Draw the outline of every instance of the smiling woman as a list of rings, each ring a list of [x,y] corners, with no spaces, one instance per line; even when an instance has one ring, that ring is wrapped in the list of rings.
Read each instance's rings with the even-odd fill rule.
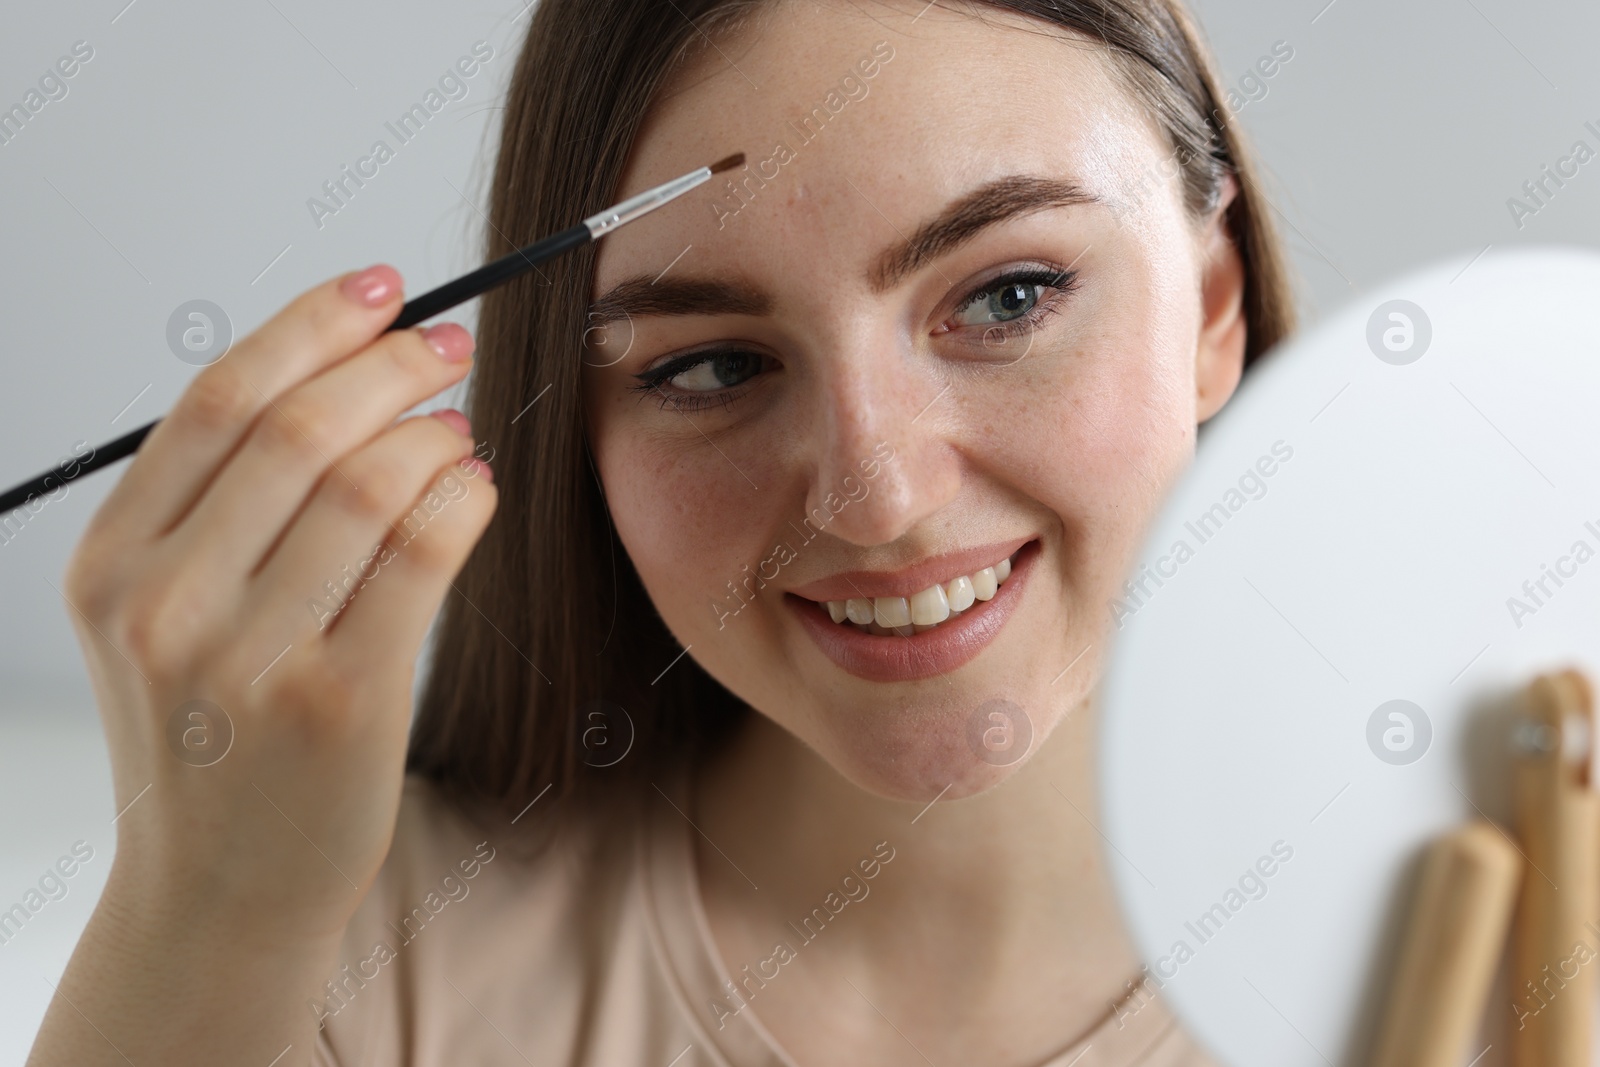
[[[730,1062],[906,1062],[1065,1063],[1094,1044],[1088,1063],[1123,1063],[1102,1030],[1139,969],[1105,890],[1092,818],[1089,714],[1110,602],[1161,490],[1189,459],[1197,427],[1226,401],[1244,368],[1289,328],[1289,294],[1252,171],[1187,15],[1170,3],[701,3],[677,7],[547,2],[539,9],[506,114],[491,249],[726,150],[761,151],[874,41],[889,40],[866,107],[842,114],[720,229],[694,208],[644,219],[540,286],[531,280],[485,301],[473,418],[502,454],[502,508],[449,603],[412,750],[413,771],[511,813],[553,783],[565,825],[625,825],[637,795],[698,844],[678,911],[656,910],[668,954],[647,964],[694,994],[738,978],[723,962],[770,956],[773,934],[833,868],[871,839],[905,839],[887,901],[706,1042]],[[576,710],[593,698],[626,706],[640,736],[632,759],[596,774],[574,761]],[[894,449],[871,487],[781,567],[762,566],[873,448]],[[1025,758],[995,760],[969,746],[969,720],[997,698],[1023,710],[1032,740]],[[628,1054],[704,1057],[692,1023],[646,1025]],[[1187,1056],[1161,1012],[1139,1012],[1141,1040]],[[553,384],[537,419],[510,420],[530,399]],[[626,927],[626,918],[598,906],[588,914],[603,929]]]
[[[116,870],[47,1020],[34,1063],[161,1063],[711,1065],[980,1063],[1000,1067],[1195,1067],[1206,1063],[1151,988],[1116,910],[1095,814],[1092,704],[1116,597],[1150,519],[1249,364],[1290,329],[1289,292],[1255,177],[1197,32],[1176,0],[540,0],[508,91],[485,252],[491,259],[695,165],[741,151],[759,168],[776,136],[806,114],[819,131],[720,228],[712,186],[485,296],[470,395],[471,418],[393,419],[465,375],[472,342],[458,326],[380,333],[398,309],[400,279],[380,266],[313,290],[203,374],[145,447],[76,556],[69,583],[102,687],[121,795],[157,782],[120,823]],[[363,560],[475,439],[493,449],[495,472],[438,514],[319,632],[303,604],[343,560]],[[145,740],[165,717],[165,697],[226,703],[239,740],[226,761],[182,777]],[[454,862],[482,843],[501,857],[388,968],[364,964]],[[443,602],[420,709],[410,721],[410,668],[434,607]],[[871,900],[839,922],[838,871],[873,877]],[[213,607],[218,587],[249,598]]]
[[[623,668],[651,655],[664,668],[709,620],[677,621],[679,605],[702,604],[776,543],[744,544],[729,528],[764,534],[754,515],[803,513],[879,440],[919,452],[875,498],[888,511],[858,508],[811,563],[818,575],[851,567],[893,571],[1003,526],[1046,532],[1040,488],[1093,470],[1108,496],[1059,500],[1053,550],[1097,560],[1058,575],[1078,605],[1095,603],[1089,575],[1113,575],[1157,484],[1184,459],[1195,427],[1225,400],[1241,367],[1285,332],[1288,304],[1279,261],[1236,130],[1215,127],[1216,86],[1181,12],[1166,5],[899,5],[709,4],[685,9],[707,36],[668,16],[585,4],[547,4],[521,61],[497,176],[496,237],[536,232],[572,211],[645,186],[683,158],[766,141],[834,62],[848,63],[874,31],[895,27],[896,65],[878,73],[873,103],[798,166],[783,197],[754,203],[739,229],[710,235],[693,210],[646,219],[545,286],[529,282],[485,302],[486,349],[527,355],[485,360],[476,377],[475,421],[524,481],[466,571],[461,592],[474,603],[539,587],[543,610],[476,611],[462,600],[448,606],[440,657],[425,701],[412,766],[512,803],[557,780],[575,797],[585,782],[566,772],[574,708],[603,695],[627,705],[647,738],[635,771],[642,778],[716,738],[756,693],[714,663],[777,682],[751,650],[706,641],[668,676]],[[626,324],[625,357],[567,358],[584,324]],[[1185,162],[1159,196],[1145,196],[1136,179],[1178,147]],[[954,779],[933,767],[888,791],[908,799],[935,794]],[[605,51],[565,53],[562,34],[605,25]],[[1060,631],[1065,665],[1091,638],[1087,610]],[[761,638],[770,649],[802,635],[773,617]],[[511,422],[528,400],[553,385],[538,418]],[[960,500],[962,475],[1004,459]],[[614,594],[569,578],[616,574]],[[906,774],[917,765],[887,744],[876,749]],[[553,669],[567,674],[544,691],[532,684]],[[587,448],[600,466],[600,485],[584,470]],[[1140,507],[1118,506],[1132,478]],[[571,654],[593,646],[598,671]],[[619,558],[608,544],[614,527],[627,551]],[[1118,514],[1119,529],[1087,518]]]

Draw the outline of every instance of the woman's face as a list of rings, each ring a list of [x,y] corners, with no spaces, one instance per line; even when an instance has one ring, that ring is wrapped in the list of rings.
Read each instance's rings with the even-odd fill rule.
[[[861,788],[908,801],[971,794],[1001,779],[1090,691],[1111,627],[1111,607],[1165,486],[1191,456],[1194,431],[1232,392],[1242,359],[1241,266],[1218,226],[1187,218],[1165,140],[1114,77],[1101,48],[1008,13],[986,10],[982,19],[912,2],[837,5],[801,0],[772,7],[761,25],[704,53],[650,114],[623,183],[625,196],[738,150],[748,163],[606,240],[598,248],[596,325],[584,375],[591,443],[617,530],[661,617],[694,658],[733,693],[801,738]],[[991,566],[1013,568],[994,590]]]

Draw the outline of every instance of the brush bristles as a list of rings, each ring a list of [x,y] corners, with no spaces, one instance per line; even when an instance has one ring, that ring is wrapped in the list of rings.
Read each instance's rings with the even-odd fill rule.
[[[711,165],[710,169],[713,175],[744,165],[745,155],[741,152],[729,156]]]

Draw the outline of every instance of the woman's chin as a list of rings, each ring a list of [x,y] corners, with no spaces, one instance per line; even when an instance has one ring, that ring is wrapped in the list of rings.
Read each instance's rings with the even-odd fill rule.
[[[1007,780],[1036,753],[1056,715],[1029,714],[1020,703],[998,696],[963,706],[950,702],[934,708],[909,707],[885,715],[882,709],[841,709],[841,717],[825,726],[827,737],[816,743],[829,763],[857,787],[884,798],[923,804],[977,795]]]

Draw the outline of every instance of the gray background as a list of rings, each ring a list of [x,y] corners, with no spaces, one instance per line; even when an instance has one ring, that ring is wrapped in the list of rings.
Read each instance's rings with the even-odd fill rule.
[[[382,261],[396,265],[413,295],[476,266],[484,188],[501,96],[528,16],[514,0],[459,5],[251,0],[222,6],[186,0],[100,0],[52,5],[8,4],[0,37],[0,107],[8,108],[80,39],[95,55],[0,153],[0,289],[7,340],[0,352],[0,487],[52,465],[82,439],[98,445],[165,412],[195,371],[166,348],[166,318],[182,302],[202,297],[223,306],[242,335],[301,290],[330,275]],[[1588,164],[1519,229],[1506,201],[1581,138],[1600,151],[1600,72],[1600,7],[1571,0],[1334,0],[1206,0],[1194,6],[1233,85],[1281,40],[1295,52],[1237,114],[1267,165],[1267,188],[1292,252],[1309,321],[1423,261],[1532,243],[1600,244],[1600,159]],[[63,899],[50,904],[0,952],[0,1064],[19,1063],[111,862],[115,810],[95,711],[65,607],[55,591],[72,544],[116,476],[97,475],[45,507],[0,554],[0,911],[10,907],[79,839],[96,850]],[[385,129],[481,39],[496,55],[339,213],[317,228],[305,202],[381,137],[395,143]]]

